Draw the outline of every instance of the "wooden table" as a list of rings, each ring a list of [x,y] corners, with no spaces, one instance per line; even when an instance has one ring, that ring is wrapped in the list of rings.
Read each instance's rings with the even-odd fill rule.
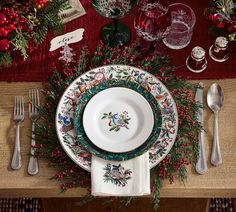
[[[42,87],[40,83],[10,83],[0,82],[0,114],[2,118],[0,124],[0,197],[18,197],[22,196],[39,197],[78,197],[85,193],[85,190],[79,188],[69,190],[63,194],[59,194],[59,187],[60,183],[54,180],[48,180],[56,171],[46,165],[48,161],[40,160],[40,173],[36,176],[29,176],[27,173],[27,168],[29,157],[31,123],[28,117],[27,103],[25,103],[25,119],[21,126],[21,145],[23,166],[20,170],[16,171],[11,170],[10,164],[14,146],[15,138],[15,124],[13,121],[13,97],[16,95],[24,95],[26,102],[29,89]],[[185,185],[181,184],[177,179],[171,186],[167,181],[161,191],[161,197],[236,197],[236,110],[236,79],[215,81],[222,85],[225,95],[225,103],[219,115],[219,137],[223,160],[223,164],[218,167],[214,167],[209,163],[213,137],[213,113],[206,107],[206,101],[204,102],[205,110],[204,126],[206,131],[205,140],[206,153],[209,171],[204,175],[200,175],[196,174],[190,165],[188,179]],[[206,100],[206,92],[213,80],[204,80],[205,90],[205,95],[204,100]]]

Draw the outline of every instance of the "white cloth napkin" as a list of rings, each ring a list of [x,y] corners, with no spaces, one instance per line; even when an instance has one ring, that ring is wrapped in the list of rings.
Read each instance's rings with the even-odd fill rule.
[[[92,155],[91,175],[92,191],[92,195],[97,196],[137,196],[146,195],[150,194],[150,177],[149,156],[148,152],[138,157],[127,161],[108,161]]]

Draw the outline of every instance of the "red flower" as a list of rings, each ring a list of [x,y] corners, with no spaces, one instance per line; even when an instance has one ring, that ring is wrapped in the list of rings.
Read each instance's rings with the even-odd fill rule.
[[[221,22],[217,25],[217,28],[221,28],[220,29],[225,27],[225,23]]]

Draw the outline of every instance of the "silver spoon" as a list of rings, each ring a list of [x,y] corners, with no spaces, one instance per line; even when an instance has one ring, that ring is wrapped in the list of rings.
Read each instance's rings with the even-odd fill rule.
[[[223,106],[224,98],[224,94],[222,88],[216,83],[215,83],[210,86],[210,87],[207,94],[207,103],[209,107],[214,113],[214,138],[212,151],[211,158],[211,163],[216,166],[222,164],[222,160],[219,143],[218,128],[218,113],[222,106]]]

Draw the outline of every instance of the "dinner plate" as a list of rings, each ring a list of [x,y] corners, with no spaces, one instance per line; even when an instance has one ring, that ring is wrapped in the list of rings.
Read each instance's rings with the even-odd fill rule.
[[[73,122],[75,109],[78,101],[82,96],[83,92],[101,83],[114,79],[132,81],[138,83],[152,94],[161,110],[162,118],[162,124],[161,131],[153,146],[149,151],[149,158],[150,168],[156,166],[168,153],[171,149],[175,141],[178,129],[178,115],[175,103],[170,93],[163,83],[150,73],[138,68],[126,65],[109,65],[107,66],[97,67],[81,75],[70,84],[63,94],[58,105],[55,119],[56,129],[60,143],[67,154],[73,161],[87,171],[91,171],[91,154],[82,145],[77,138],[77,134]]]
[[[121,80],[110,80],[99,84],[85,91],[82,96],[78,100],[77,105],[75,111],[74,120],[74,124],[77,134],[76,138],[79,142],[87,151],[96,156],[102,158],[106,160],[112,160],[119,161],[128,160],[133,158],[139,156],[151,148],[156,141],[158,136],[159,136],[162,124],[162,119],[161,112],[159,106],[156,102],[156,100],[150,92],[145,89],[137,83],[131,81]],[[90,141],[85,132],[82,122],[84,109],[93,96],[96,96],[98,93],[110,88],[118,88],[123,87],[131,89],[137,92],[144,97],[146,101],[148,101],[152,109],[154,118],[154,123],[152,131],[150,135],[142,145],[130,151],[121,153],[117,153],[106,151],[96,146]]]
[[[113,87],[100,92],[93,97],[90,100],[85,108],[83,116],[83,123],[84,129],[88,137],[94,145],[106,151],[119,153],[131,151],[144,143],[151,133],[154,123],[154,118],[152,110],[147,100],[143,96],[129,88],[119,87]]]

